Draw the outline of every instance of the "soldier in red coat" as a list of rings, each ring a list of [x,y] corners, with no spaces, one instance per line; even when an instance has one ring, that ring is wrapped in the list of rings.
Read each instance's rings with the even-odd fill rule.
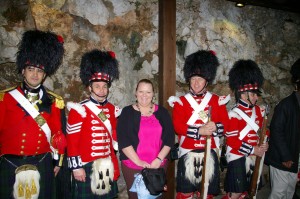
[[[229,85],[232,91],[234,92],[236,100],[236,105],[229,112],[229,116],[230,120],[226,134],[227,142],[227,148],[226,155],[228,166],[225,181],[225,190],[228,194],[223,199],[230,198],[235,199],[240,198],[244,198],[250,186],[251,175],[255,161],[255,157],[258,156],[262,157],[268,148],[268,143],[265,143],[258,147],[259,136],[258,135],[258,130],[262,127],[263,119],[265,112],[265,108],[261,107],[256,104],[260,93],[260,89],[264,80],[263,76],[259,68],[255,62],[251,60],[238,60],[229,73]]]
[[[69,168],[73,170],[73,177],[72,186],[73,198],[116,198],[118,193],[117,180],[120,174],[117,158],[115,152],[118,148],[116,136],[116,124],[120,111],[118,107],[113,105],[107,100],[109,89],[113,80],[119,78],[118,63],[113,52],[108,51],[93,50],[83,55],[80,67],[80,77],[84,85],[89,88],[90,97],[79,103],[68,102],[67,106],[70,112],[69,113],[67,125],[68,159]]]
[[[207,85],[213,81],[215,77],[217,68],[219,65],[218,59],[213,51],[208,51],[200,50],[188,56],[185,61],[184,68],[184,76],[190,88],[189,92],[185,95],[178,98],[169,98],[169,103],[174,100],[173,115],[173,122],[175,130],[178,136],[179,144],[179,157],[177,173],[177,185],[176,190],[177,192],[176,199],[188,199],[193,198],[194,193],[200,193],[203,173],[204,155],[206,145],[208,144],[211,150],[208,151],[210,157],[207,162],[206,177],[209,184],[203,192],[209,198],[213,198],[214,195],[218,195],[220,190],[219,183],[220,180],[217,155],[219,146],[219,139],[223,134],[228,118],[226,104],[229,100],[229,96],[227,97],[219,96],[207,90]],[[207,135],[213,137],[209,143],[206,142]]]
[[[31,30],[24,33],[20,44],[16,62],[18,71],[23,77],[22,85],[5,90],[0,93],[0,180],[0,198],[29,198],[33,199],[38,198],[55,198],[54,178],[59,172],[66,143],[62,127],[64,116],[64,103],[61,97],[45,89],[42,84],[46,76],[50,76],[55,73],[62,61],[64,50],[62,37],[50,32],[44,32],[36,30]],[[53,167],[53,157],[55,161],[55,165]]]

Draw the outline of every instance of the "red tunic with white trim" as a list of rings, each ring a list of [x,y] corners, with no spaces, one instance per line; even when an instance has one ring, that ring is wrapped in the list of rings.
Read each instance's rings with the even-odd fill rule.
[[[187,123],[194,111],[194,110],[190,104],[184,96],[181,96],[180,99],[182,105],[178,102],[174,102],[173,113],[173,123],[175,131],[178,135],[179,141],[183,135],[185,138],[181,146],[182,148],[191,150],[198,149],[204,149],[206,144],[206,136],[199,136],[198,133],[199,128],[204,125],[208,121],[203,121],[199,116],[193,126],[189,126]],[[211,108],[211,121],[215,122],[217,127],[217,131],[212,136],[216,138],[222,136],[225,128],[226,130],[226,125],[228,121],[228,116],[226,108],[226,104],[229,99],[223,96],[218,96],[213,93],[211,98],[207,105],[205,106],[204,110],[207,116],[210,106]],[[205,94],[202,96],[193,96],[199,105],[205,96]],[[211,147],[212,149],[220,147],[216,145],[215,139],[212,139]]]
[[[38,125],[34,119],[20,105],[20,104],[7,92],[14,89],[11,89],[1,93],[0,94],[0,155],[9,154],[23,156],[36,155],[51,152],[50,145],[44,132]],[[61,111],[63,111],[64,106],[62,98],[57,99],[58,96],[53,96],[52,93],[47,93],[44,88],[41,88],[41,96],[40,103],[37,104],[40,113],[46,121],[51,131],[51,137],[56,136],[63,137]],[[24,93],[20,87],[17,87],[18,91],[24,95]],[[62,155],[63,150],[58,152]]]
[[[120,111],[119,108],[108,102],[104,105],[95,104],[106,116],[110,122],[112,129],[110,133],[105,125],[98,116],[93,113],[84,103],[91,101],[89,100],[80,103],[75,103],[69,102],[67,106],[70,111],[69,113],[67,125],[67,137],[68,147],[67,145],[69,167],[72,169],[77,169],[82,167],[82,163],[86,163],[91,162],[98,159],[104,158],[111,157],[112,161],[114,165],[114,180],[117,180],[120,174],[118,162],[114,149],[117,150],[117,146],[116,127],[117,117]]]
[[[254,153],[253,148],[253,147],[258,145],[259,137],[257,133],[251,128],[246,135],[242,140],[239,139],[240,133],[246,126],[247,124],[245,120],[237,113],[232,110],[229,112],[229,116],[230,120],[228,126],[228,130],[226,133],[227,141],[227,145],[231,148],[230,152],[228,150],[227,157],[229,161],[231,161],[238,158],[238,156],[242,157],[244,156],[248,156]],[[263,121],[263,116],[261,115],[264,115],[265,109],[256,105],[255,106],[255,114],[256,112],[255,122],[261,129]],[[248,106],[248,104],[241,102],[242,103],[238,103],[236,107],[243,111],[247,116],[251,118],[252,113],[253,109]],[[267,130],[266,134],[268,137],[269,133]],[[231,157],[230,153],[235,155]]]

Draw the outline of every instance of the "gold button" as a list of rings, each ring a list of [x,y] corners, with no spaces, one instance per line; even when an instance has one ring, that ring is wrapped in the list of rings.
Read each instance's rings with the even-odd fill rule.
[[[35,154],[38,154],[38,152],[35,152]]]
[[[23,155],[24,153],[24,151],[21,151],[20,154]]]
[[[26,147],[22,146],[21,145],[21,149],[24,149]]]
[[[22,142],[25,143],[27,141],[23,139]]]
[[[43,136],[41,135],[43,134],[39,134],[39,137]]]
[[[26,136],[26,133],[23,133],[22,136]]]
[[[39,148],[41,147],[37,147],[37,150],[41,149]]]
[[[42,131],[41,127],[39,130],[40,131]]]
[[[38,143],[40,144],[41,142],[39,139]]]

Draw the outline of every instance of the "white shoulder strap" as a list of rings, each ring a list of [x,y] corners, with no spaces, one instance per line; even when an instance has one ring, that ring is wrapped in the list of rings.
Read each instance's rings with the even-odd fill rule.
[[[44,132],[51,147],[50,141],[51,135],[51,131],[46,121],[43,117],[25,97],[25,96],[20,93],[17,89],[15,89],[9,92],[9,94],[25,109],[32,118],[36,121],[39,126]]]
[[[189,119],[187,123],[189,125],[194,125],[194,124],[198,118],[198,115],[201,110],[202,112],[210,100],[212,96],[213,95],[209,92],[207,92],[205,96],[199,105],[198,103],[197,103],[190,93],[186,94],[185,97],[190,104],[194,110],[194,112],[190,118]]]
[[[259,127],[255,122],[256,114],[255,107],[253,107],[252,112],[251,118],[246,115],[243,111],[236,107],[232,109],[234,110],[233,111],[240,115],[245,122],[246,120],[247,125],[246,126],[240,133],[239,139],[241,140],[246,136],[249,131],[253,129],[256,133],[258,131]]]
[[[105,126],[109,132],[111,135],[112,133],[112,127],[110,122],[106,116],[93,102],[89,101],[85,103],[84,103],[94,114],[98,116]]]

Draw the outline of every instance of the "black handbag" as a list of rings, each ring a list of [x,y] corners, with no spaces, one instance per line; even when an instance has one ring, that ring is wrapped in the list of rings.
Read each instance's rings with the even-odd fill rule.
[[[166,184],[166,176],[165,172],[163,168],[151,169],[153,168],[144,168],[141,172],[146,187],[152,196],[153,195],[157,195],[163,192],[165,184]]]

